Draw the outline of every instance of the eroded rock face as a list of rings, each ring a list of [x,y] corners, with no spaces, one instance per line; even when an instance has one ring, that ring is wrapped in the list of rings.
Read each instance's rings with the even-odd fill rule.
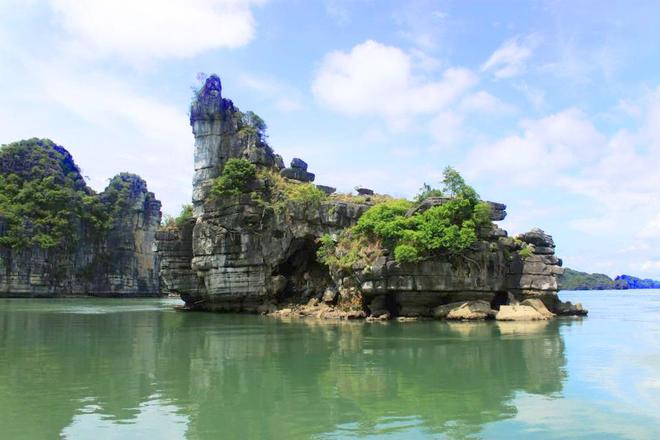
[[[514,239],[495,225],[482,231],[480,239],[467,253],[458,257],[439,257],[417,264],[399,264],[388,254],[380,255],[372,264],[333,271],[316,260],[317,240],[324,234],[336,234],[353,225],[370,206],[366,203],[347,203],[331,197],[317,206],[290,202],[281,210],[268,214],[250,194],[217,198],[209,197],[209,189],[214,178],[220,175],[227,160],[232,157],[243,158],[294,180],[309,181],[306,162],[295,158],[290,168],[282,168],[282,161],[262,138],[242,134],[240,113],[229,100],[222,98],[219,83],[212,76],[191,108],[191,122],[195,136],[194,223],[180,231],[158,234],[157,249],[162,261],[161,277],[168,290],[181,294],[189,308],[206,310],[269,313],[276,311],[278,316],[359,317],[441,317],[452,319],[493,319],[502,306],[514,305],[529,298],[538,299],[553,313],[572,310],[558,301],[556,276],[562,272],[560,259],[555,257],[553,238],[539,230],[533,230]],[[490,202],[492,222],[506,217],[506,205]],[[444,203],[445,199],[432,197],[414,208],[410,214]],[[257,181],[250,190],[254,194],[265,194],[264,183]],[[371,190],[360,189],[360,194],[374,194]]]
[[[277,156],[257,132],[246,127],[241,127],[241,114],[235,107],[232,101],[221,97],[222,88],[220,80],[217,76],[213,75],[206,80],[204,86],[191,106],[190,113],[190,122],[195,139],[193,191],[193,202],[196,215],[200,216],[203,212],[202,205],[208,198],[213,180],[221,173],[225,163],[230,158],[245,158],[256,164],[266,167],[283,167],[281,157]]]
[[[23,297],[49,297],[66,295],[119,296],[157,296],[161,294],[159,276],[159,261],[154,251],[155,235],[161,220],[161,204],[147,188],[146,182],[136,175],[124,173],[112,179],[108,188],[99,195],[101,202],[111,211],[111,224],[109,230],[100,235],[85,233],[89,226],[82,222],[77,227],[70,239],[77,242],[72,250],[63,251],[58,248],[45,250],[36,246],[20,249],[14,249],[0,246],[0,296]],[[123,189],[121,201],[116,199],[117,186]]]

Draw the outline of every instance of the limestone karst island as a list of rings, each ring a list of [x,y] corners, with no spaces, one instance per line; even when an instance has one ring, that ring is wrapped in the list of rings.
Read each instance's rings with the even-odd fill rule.
[[[0,440],[657,440],[660,427],[660,1],[623,2],[590,0],[319,0],[0,0]]]
[[[381,320],[427,318],[454,320],[544,320],[559,316],[588,314],[582,306],[558,299],[557,278],[563,271],[552,237],[538,228],[512,237],[494,223],[507,217],[504,204],[482,200],[454,169],[446,168],[441,189],[426,185],[415,200],[398,199],[359,187],[356,194],[339,194],[329,185],[318,185],[304,160],[295,157],[288,167],[267,143],[265,122],[253,112],[242,112],[231,100],[223,97],[220,77],[211,75],[196,94],[190,109],[190,122],[195,139],[192,208],[185,208],[180,217],[161,224],[160,203],[140,177],[126,173],[115,176],[99,195],[89,188],[68,151],[49,140],[30,139],[6,145],[0,151],[2,213],[0,217],[0,293],[7,297],[50,297],[80,295],[132,297],[179,294],[187,310],[265,314],[280,317]]]

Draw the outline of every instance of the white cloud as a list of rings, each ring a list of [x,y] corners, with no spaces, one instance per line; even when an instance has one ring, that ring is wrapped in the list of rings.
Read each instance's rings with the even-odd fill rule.
[[[639,238],[651,238],[660,239],[660,213],[648,220],[646,224],[643,226],[638,235]]]
[[[554,180],[559,172],[581,166],[587,161],[594,160],[604,142],[604,138],[596,129],[582,111],[573,108],[536,120],[525,120],[520,123],[523,133],[509,136],[493,143],[479,146],[470,151],[463,167],[471,177],[484,173],[500,172],[506,170],[507,178],[517,184],[535,184]]]
[[[462,99],[459,107],[462,111],[469,112],[501,113],[505,112],[509,112],[513,110],[513,107],[503,102],[498,98],[489,93],[482,90],[466,96]]]
[[[582,86],[587,83],[593,82],[596,78],[608,81],[613,80],[629,50],[625,50],[612,44],[613,40],[608,38],[604,43],[600,41],[596,44],[586,44],[572,33],[565,35],[560,35],[548,45],[548,52],[552,52],[552,57],[550,61],[540,66],[539,70],[571,81],[574,86],[577,82]]]
[[[463,138],[465,129],[463,125],[464,118],[460,113],[448,111],[444,111],[435,116],[431,121],[429,125],[431,134],[434,140],[434,144],[433,149],[443,150],[457,145],[459,141]]]
[[[498,48],[481,67],[482,72],[493,71],[494,76],[500,79],[514,77],[523,73],[526,68],[526,62],[531,56],[535,48],[539,42],[539,38],[535,35],[531,35],[524,38],[517,37],[507,41]]]
[[[262,4],[266,0],[111,0],[49,0],[57,19],[73,39],[72,44],[84,48],[89,54],[119,56],[135,61],[147,59],[180,58],[189,57],[209,49],[241,47],[251,41],[255,32],[255,23],[251,8],[255,5]]]
[[[94,69],[88,65],[78,67],[69,59],[43,60],[23,54],[11,60],[13,68],[24,73],[14,87],[20,98],[12,101],[14,112],[24,117],[12,117],[8,125],[1,124],[5,142],[33,136],[50,138],[70,151],[89,179],[89,184],[97,190],[103,190],[108,179],[118,172],[127,171],[139,174],[148,182],[149,189],[161,199],[167,212],[176,213],[182,201],[189,200],[191,195],[193,139],[188,123],[185,102],[181,106],[141,93],[124,79]]]
[[[529,86],[527,83],[523,82],[515,86],[525,97],[534,110],[538,111],[542,110],[546,106],[545,93],[543,90]]]
[[[585,234],[600,236],[604,236],[613,232],[619,227],[619,220],[608,215],[609,216],[576,219],[571,221],[570,225],[572,228]]]
[[[271,101],[278,110],[286,112],[298,111],[304,109],[301,93],[298,89],[273,78],[261,76],[253,74],[243,74],[239,79],[241,85],[257,92]]]
[[[660,271],[660,261],[658,260],[648,260],[644,262],[643,262],[640,268],[643,272],[653,272]]]
[[[411,55],[396,47],[389,46],[370,40],[351,48],[350,52],[337,51],[329,53],[324,57],[313,81],[312,91],[320,103],[336,111],[349,115],[379,115],[394,124],[399,119],[418,114],[428,114],[437,112],[447,108],[477,82],[477,78],[470,70],[461,68],[450,68],[445,70],[440,78],[430,80],[414,76]]]
[[[189,134],[186,112],[155,100],[139,95],[118,79],[95,72],[79,72],[67,70],[62,64],[42,64],[35,73],[39,79],[45,99],[66,108],[71,112],[91,123],[106,127],[121,123],[127,123],[145,137],[156,140],[174,142],[189,140]]]

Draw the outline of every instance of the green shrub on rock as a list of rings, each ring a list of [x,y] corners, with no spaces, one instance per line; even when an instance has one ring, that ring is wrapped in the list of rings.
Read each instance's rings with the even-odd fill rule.
[[[521,258],[526,259],[532,256],[533,254],[532,250],[529,246],[525,246],[521,249],[519,250],[519,254]]]
[[[396,261],[403,263],[410,263],[414,262],[419,261],[420,257],[419,252],[417,248],[411,245],[403,243],[405,244],[400,244],[396,247],[394,252]]]
[[[224,196],[239,195],[247,190],[248,185],[255,179],[257,171],[256,166],[252,163],[245,159],[231,158],[225,164],[222,174],[214,181],[212,189],[212,194],[216,196]]]
[[[418,194],[415,198],[415,202],[420,203],[429,198],[434,197],[444,197],[442,190],[431,187],[428,183],[424,183]]]
[[[193,206],[190,204],[184,204],[181,209],[180,214],[176,217],[169,215],[165,217],[161,227],[166,230],[174,230],[181,229],[189,220],[193,218]]]
[[[456,255],[467,251],[479,238],[480,229],[490,224],[490,205],[481,201],[475,190],[465,183],[461,175],[450,167],[445,170],[442,190],[436,190],[426,185],[418,199],[422,201],[433,195],[443,194],[447,197],[438,204],[416,212],[411,210],[415,204],[406,200],[393,200],[375,205],[362,215],[349,234],[343,234],[336,248],[352,249],[354,246],[344,242],[348,240],[365,240],[372,242],[380,242],[384,247],[393,251],[395,259],[399,262],[416,262],[440,254]]]

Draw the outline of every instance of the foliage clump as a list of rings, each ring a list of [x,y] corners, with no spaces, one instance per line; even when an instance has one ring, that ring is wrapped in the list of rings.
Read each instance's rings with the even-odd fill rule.
[[[263,169],[258,173],[258,177],[265,182],[265,188],[269,202],[264,204],[277,211],[281,211],[285,209],[287,204],[291,202],[301,204],[318,207],[329,196],[313,184],[314,183],[293,181],[285,178],[275,171]]]
[[[146,182],[138,176],[134,174],[123,172],[113,177],[109,182],[105,190],[100,194],[100,198],[104,205],[106,205],[111,215],[115,218],[130,208],[135,198],[146,186]]]
[[[334,237],[328,234],[323,235],[318,241],[317,257],[319,261],[331,267],[343,269],[349,269],[357,264],[361,264],[365,267],[369,266],[374,262],[376,258],[382,255],[383,248],[379,240],[373,240],[365,235],[357,234],[351,229],[347,229],[341,233],[340,237]]]
[[[250,192],[254,201],[266,208],[280,212],[284,210],[288,203],[306,204],[312,206],[318,206],[329,197],[312,183],[292,181],[283,177],[275,170],[258,167],[245,159],[230,158],[226,163],[222,173],[214,182],[211,193],[216,197],[229,196],[236,196]],[[255,181],[260,181],[255,190],[251,186]]]
[[[174,217],[170,215],[166,216],[163,222],[163,228],[167,230],[173,230],[180,229],[189,221],[193,218],[193,206],[190,204],[185,204],[181,206],[181,210],[178,216]]]
[[[73,246],[78,238],[76,232],[81,224],[85,225],[89,234],[99,233],[109,228],[110,214],[100,199],[87,185],[72,157],[64,148],[55,144],[51,140],[34,138],[4,145],[0,149],[0,245],[17,249],[36,246],[46,249]]]
[[[415,198],[415,202],[420,203],[429,198],[436,197],[443,197],[444,195],[443,191],[439,189],[434,188],[425,182],[420,190],[418,194]]]
[[[246,159],[238,158],[230,158],[225,165],[222,174],[214,181],[211,193],[215,196],[236,196],[247,191],[249,184],[256,178],[257,169],[255,165]]]
[[[267,126],[264,120],[258,115],[252,111],[242,112],[238,111],[239,133],[242,135],[247,134],[256,135],[260,141],[265,143],[267,136],[266,132],[267,130]]]
[[[475,190],[465,182],[458,172],[451,168],[444,170],[443,190],[433,189],[426,184],[417,200],[423,200],[430,195],[446,198],[442,203],[420,212],[411,211],[415,203],[405,200],[393,200],[375,205],[362,215],[355,226],[347,233],[343,234],[335,246],[336,252],[341,248],[352,249],[357,242],[365,239],[369,242],[378,242],[393,252],[396,260],[402,263],[419,261],[437,254],[445,254],[454,255],[463,253],[477,241],[479,236],[479,229],[490,224],[490,206],[481,200]],[[320,260],[329,265],[338,262],[331,257],[327,241],[321,243]]]
[[[521,258],[525,259],[530,258],[533,254],[531,247],[527,246],[523,246],[518,252]]]

